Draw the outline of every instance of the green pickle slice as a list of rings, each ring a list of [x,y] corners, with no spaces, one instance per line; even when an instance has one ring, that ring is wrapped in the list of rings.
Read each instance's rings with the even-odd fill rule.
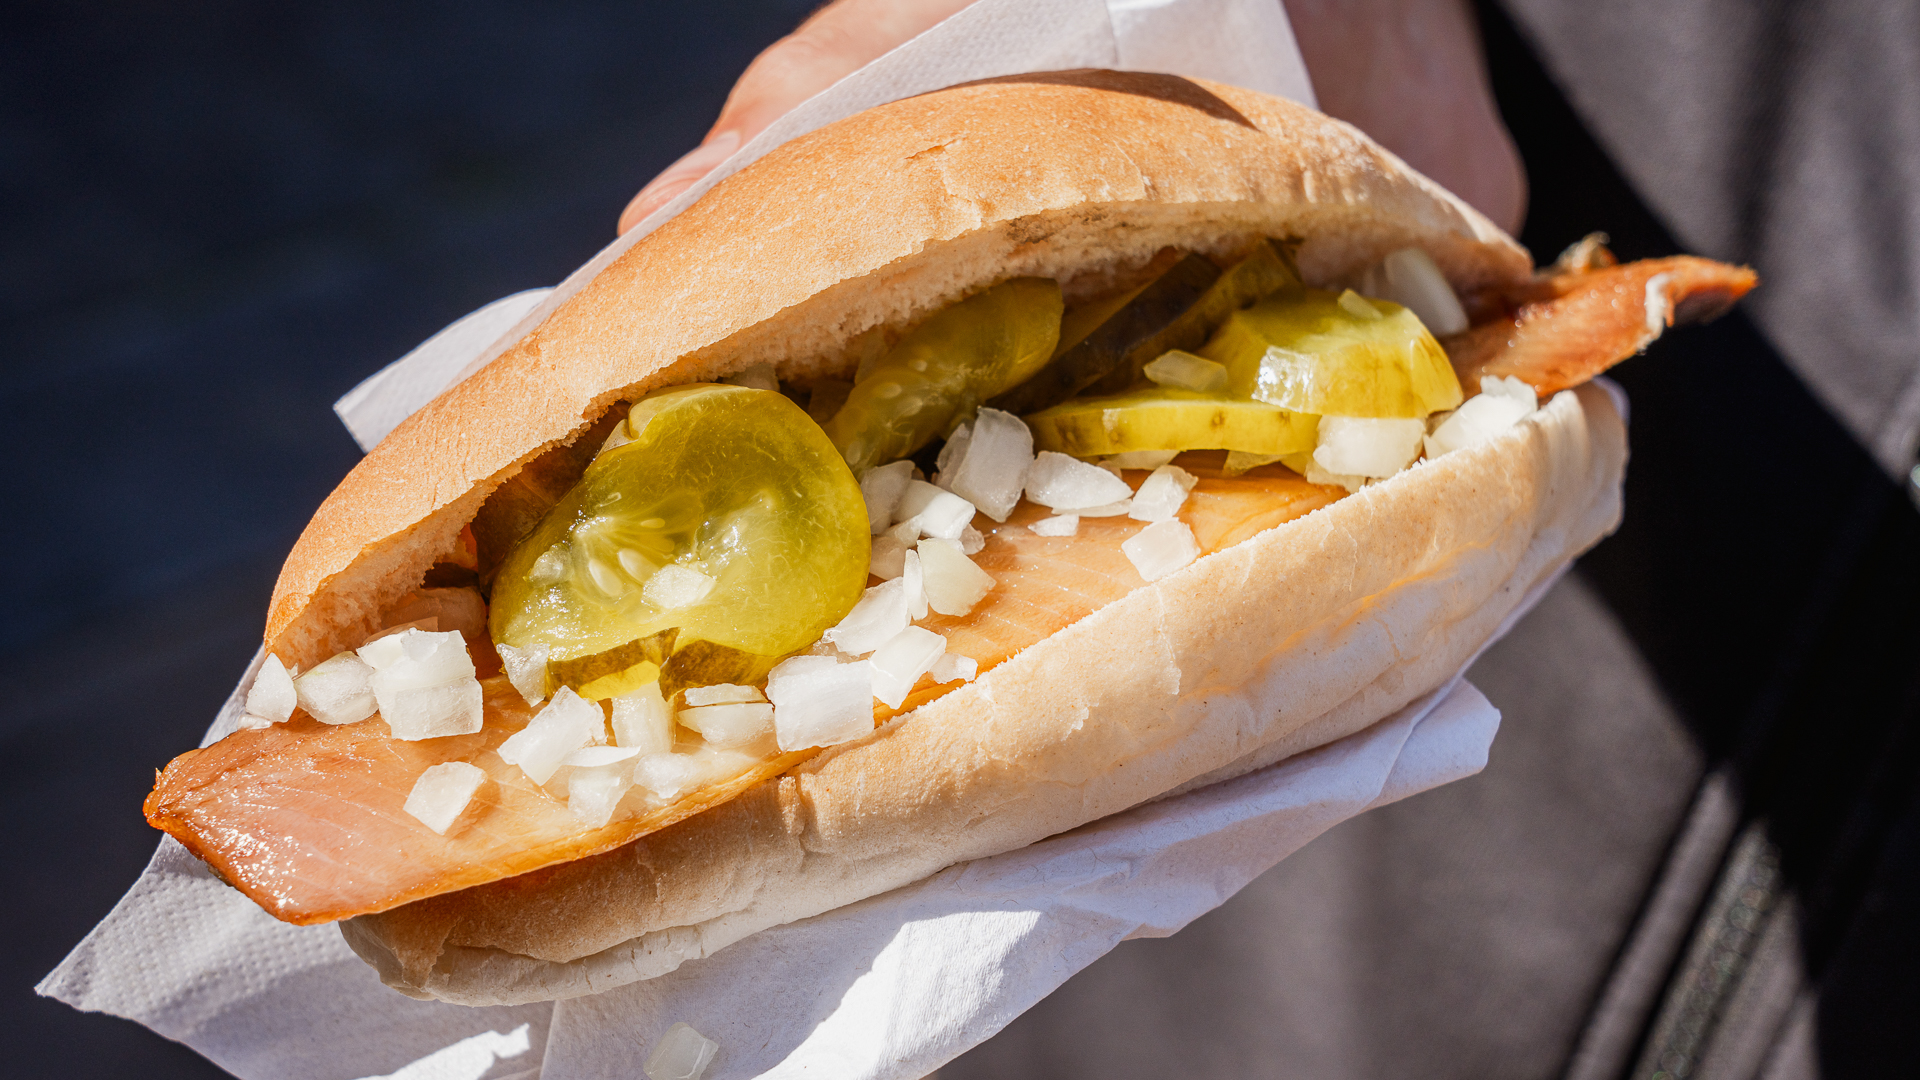
[[[1198,353],[1228,367],[1230,393],[1294,411],[1317,414],[1385,418],[1415,418],[1458,407],[1464,396],[1444,350],[1411,311],[1387,301],[1364,298],[1350,290],[1340,294],[1319,290],[1298,289],[1285,291],[1232,314]]]
[[[825,425],[826,432],[855,474],[913,453],[972,415],[979,404],[1028,378],[1050,360],[1059,336],[1064,303],[1056,281],[1017,277],[936,312],[912,330],[854,386],[844,406]]]
[[[640,400],[616,434],[631,440],[600,453],[582,477],[507,556],[495,580],[489,617],[493,640],[517,647],[548,646],[550,679],[594,698],[624,693],[676,666],[670,658],[704,642],[735,652],[775,658],[805,648],[849,612],[865,588],[870,545],[865,505],[857,482],[835,447],[799,407],[778,392],[704,383],[661,391]]]
[[[1221,449],[1272,456],[1313,450],[1319,418],[1257,402],[1168,388],[1154,388],[1121,395],[1075,399],[1027,417],[1037,450],[1051,450],[1079,457],[1102,456],[1135,451]]]

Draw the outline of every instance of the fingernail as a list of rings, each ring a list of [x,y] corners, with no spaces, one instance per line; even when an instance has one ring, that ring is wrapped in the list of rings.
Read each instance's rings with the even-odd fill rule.
[[[733,153],[739,147],[741,140],[738,132],[730,130],[714,134],[700,146],[684,155],[644,186],[621,215],[620,231],[625,231],[687,189]]]

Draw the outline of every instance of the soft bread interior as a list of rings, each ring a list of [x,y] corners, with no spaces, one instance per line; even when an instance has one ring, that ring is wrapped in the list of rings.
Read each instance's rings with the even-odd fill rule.
[[[286,663],[307,666],[361,642],[445,551],[495,487],[546,451],[579,438],[612,404],[661,386],[715,378],[764,361],[795,382],[850,373],[860,353],[955,299],[1008,276],[1054,276],[1082,294],[1119,280],[1168,245],[1225,256],[1264,236],[1299,239],[1301,270],[1314,284],[1344,283],[1397,246],[1423,247],[1461,291],[1522,280],[1531,272],[1527,254],[1481,216],[1346,125],[1277,98],[1168,76],[1080,72],[996,80],[929,94],[868,111],[785,145],[731,178],[621,257],[515,347],[395,429],[325,502],[287,560],[270,607],[266,643]]]

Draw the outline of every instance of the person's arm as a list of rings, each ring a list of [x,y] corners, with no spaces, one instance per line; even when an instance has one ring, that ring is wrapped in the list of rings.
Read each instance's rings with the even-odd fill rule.
[[[1288,0],[1287,9],[1323,111],[1354,124],[1512,232],[1524,218],[1525,180],[1518,155],[1494,107],[1472,11],[1466,0]],[[680,193],[790,108],[968,5],[972,0],[834,0],[758,56],[740,77],[704,142],[654,179],[629,203],[618,224],[622,233]]]

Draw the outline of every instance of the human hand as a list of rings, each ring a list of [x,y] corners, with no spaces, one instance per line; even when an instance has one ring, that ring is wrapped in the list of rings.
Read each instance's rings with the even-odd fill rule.
[[[1520,160],[1493,102],[1473,15],[1467,0],[1288,0],[1288,12],[1323,111],[1355,124],[1416,168],[1466,200],[1509,231],[1517,231],[1524,217],[1527,185]],[[781,115],[824,88],[968,5],[973,0],[835,0],[759,55],[740,77],[706,139],[644,187],[623,211],[618,228],[623,233],[687,188]]]

